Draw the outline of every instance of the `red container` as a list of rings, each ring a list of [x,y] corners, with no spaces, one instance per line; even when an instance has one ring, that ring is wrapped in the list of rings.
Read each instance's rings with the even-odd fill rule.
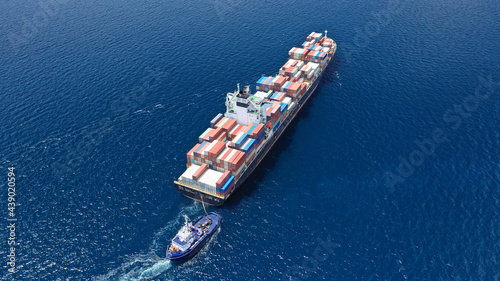
[[[292,73],[295,69],[295,67],[291,67],[293,66],[290,67],[285,70],[285,75],[290,76],[292,75]]]
[[[238,133],[247,129],[247,126],[241,125],[239,124],[233,127],[234,130],[230,131],[229,137],[231,138],[229,139],[233,139]]]
[[[220,158],[220,163],[223,164],[225,157],[226,157],[231,153],[232,149],[228,149]]]
[[[254,129],[250,135],[251,136],[249,137],[254,139],[261,135],[261,134],[264,130],[265,129],[265,125],[264,124],[261,124],[257,125],[255,129]]]
[[[224,128],[217,128],[216,130],[215,128],[214,136],[214,140],[216,139],[225,132]]]
[[[206,164],[202,164],[198,169],[192,176],[193,179],[197,181],[198,181],[198,180],[208,168],[208,165]]]
[[[283,85],[287,80],[288,79],[284,76],[279,75],[275,80],[273,84],[273,86],[272,90],[276,91],[280,91],[280,90]]]
[[[190,161],[191,156],[196,149],[201,145],[199,143],[195,145],[187,154],[188,164]]]
[[[245,158],[245,153],[240,151],[240,153],[235,157],[233,157],[233,159],[232,163],[235,163],[229,166],[231,167],[230,169],[231,171],[236,172],[240,169],[242,165],[245,161],[246,157]]]
[[[233,119],[229,119],[222,127],[222,128],[225,132],[229,132],[237,123],[237,121]]]
[[[230,171],[226,170],[221,177],[216,183],[216,187],[219,188],[220,188],[225,184],[227,180],[230,176],[231,175]]]
[[[208,156],[211,157],[216,157],[223,151],[225,147],[225,143],[223,142],[217,142],[216,144],[212,146],[212,147],[208,152]],[[213,159],[212,161],[214,161]]]
[[[223,132],[216,140],[221,142],[225,142],[226,137],[227,139],[228,134],[225,132]]]

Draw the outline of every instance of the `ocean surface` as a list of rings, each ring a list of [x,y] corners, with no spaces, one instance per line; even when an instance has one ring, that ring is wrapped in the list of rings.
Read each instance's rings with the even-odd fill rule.
[[[171,0],[123,1],[22,0],[0,2],[0,173],[2,228],[0,234],[1,280],[500,280],[500,6],[497,1],[448,0],[316,1]],[[195,219],[204,213],[202,205],[182,196],[172,183],[185,170],[186,154],[215,115],[224,111],[225,93],[235,90],[237,83],[253,85],[263,74],[272,75],[286,62],[289,48],[300,45],[311,31],[325,32],[339,44],[337,54],[329,66],[318,89],[255,172],[221,208],[207,207],[223,216],[222,228],[199,254],[183,265],[173,265],[165,259],[165,248],[181,226],[183,213]],[[16,274],[8,272],[8,168],[15,166]]]

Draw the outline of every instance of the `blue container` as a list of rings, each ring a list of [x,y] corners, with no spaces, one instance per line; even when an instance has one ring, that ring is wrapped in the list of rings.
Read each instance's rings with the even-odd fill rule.
[[[285,83],[284,92],[286,93],[288,88],[291,84],[292,83],[288,81]]]
[[[225,193],[232,184],[233,184],[235,180],[234,176],[230,176],[226,182],[222,187],[223,188],[217,188],[217,190],[218,192]]]
[[[281,103],[281,111],[282,113],[286,112],[287,106],[289,106],[285,103]]]
[[[264,82],[267,78],[268,77],[262,77],[257,81],[256,85],[257,83],[257,86],[262,86]]]
[[[209,142],[205,141],[203,141],[200,145],[194,152],[193,154],[198,154],[199,151],[203,149],[203,147],[209,144]]]
[[[246,133],[250,135],[257,126],[257,125],[254,124]]]
[[[243,148],[245,151],[246,152],[247,152],[252,149],[255,142],[255,140],[253,139],[249,139],[245,144]]]
[[[241,135],[239,139],[235,140],[234,143],[236,147],[240,147],[246,140],[248,138],[248,134],[245,133]]]
[[[256,144],[260,143],[260,141],[264,138],[265,134],[265,132],[264,130],[261,134],[261,135],[258,136],[256,140]]]

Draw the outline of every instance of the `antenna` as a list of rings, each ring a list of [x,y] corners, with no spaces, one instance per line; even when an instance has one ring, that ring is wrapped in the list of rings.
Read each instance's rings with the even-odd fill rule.
[[[237,91],[239,94],[240,90],[240,83],[237,83]]]
[[[325,30],[325,38],[327,38],[327,32],[329,31]]]

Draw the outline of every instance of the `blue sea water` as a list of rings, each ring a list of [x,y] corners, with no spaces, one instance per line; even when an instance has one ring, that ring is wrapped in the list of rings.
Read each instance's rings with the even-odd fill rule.
[[[446,0],[422,1],[389,0],[385,1],[244,1],[240,0],[178,1],[95,1],[45,0],[39,1],[1,1],[0,46],[0,156],[2,225],[7,225],[7,168],[16,167],[16,274],[8,273],[8,230],[1,226],[1,280],[500,280],[500,51],[500,6],[497,1]],[[182,224],[182,213],[194,218],[204,214],[202,205],[182,196],[172,183],[184,171],[187,152],[215,115],[224,111],[224,94],[235,89],[237,83],[254,84],[262,74],[273,75],[286,60],[289,48],[299,46],[311,31],[326,31],[338,44],[338,50],[318,89],[255,172],[222,208],[207,207],[223,216],[222,229],[196,257],[183,265],[172,265],[164,259],[167,245]]]

